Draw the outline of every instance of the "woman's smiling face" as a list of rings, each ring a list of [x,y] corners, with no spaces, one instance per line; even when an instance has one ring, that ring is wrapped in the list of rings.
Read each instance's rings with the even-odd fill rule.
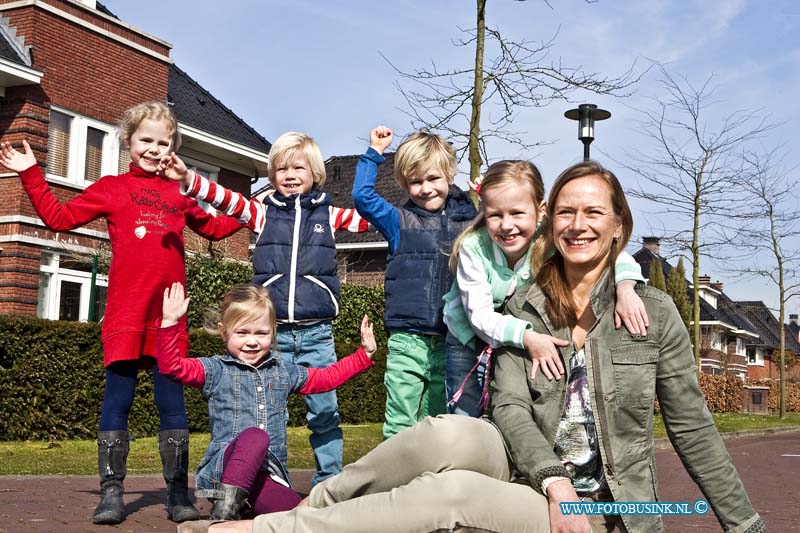
[[[620,237],[622,230],[621,220],[614,212],[611,187],[600,177],[595,174],[574,179],[565,184],[559,193],[552,210],[553,214],[552,226],[554,244],[563,257],[565,267],[580,268],[583,272],[605,267],[613,240]]]

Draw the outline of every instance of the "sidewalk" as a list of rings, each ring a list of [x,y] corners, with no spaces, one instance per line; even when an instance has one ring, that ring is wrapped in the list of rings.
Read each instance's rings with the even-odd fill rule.
[[[0,476],[0,533],[50,532],[59,533],[90,532],[175,532],[175,525],[166,519],[164,482],[160,475],[134,475],[126,478],[126,520],[117,526],[96,526],[91,523],[91,515],[98,500],[98,482],[96,476]],[[795,494],[800,467],[800,430],[727,440],[726,446],[738,469],[754,506],[764,519],[770,532],[800,532]],[[676,454],[669,448],[655,453],[661,501],[694,501],[703,497],[683,468]],[[712,512],[705,516],[686,516],[664,517],[666,532],[695,531],[721,531]],[[312,471],[292,471],[295,488],[302,492],[308,492]],[[202,514],[210,512],[210,504],[204,500],[197,503]]]

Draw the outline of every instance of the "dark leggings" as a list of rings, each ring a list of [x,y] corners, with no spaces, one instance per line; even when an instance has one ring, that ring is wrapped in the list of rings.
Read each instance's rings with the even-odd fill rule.
[[[301,501],[301,497],[290,488],[276,482],[262,466],[267,455],[270,441],[268,433],[258,428],[252,427],[243,431],[229,443],[224,453],[223,460],[223,470],[221,482],[230,485],[234,485],[242,488],[249,493],[249,501],[255,514],[265,514],[293,509]]]
[[[105,389],[99,427],[99,431],[124,430],[128,429],[128,417],[134,398],[139,360],[127,360],[113,363],[106,368]],[[184,401],[183,386],[160,374],[157,366],[153,366],[152,372],[155,402],[160,418],[160,430],[188,429],[188,421]]]

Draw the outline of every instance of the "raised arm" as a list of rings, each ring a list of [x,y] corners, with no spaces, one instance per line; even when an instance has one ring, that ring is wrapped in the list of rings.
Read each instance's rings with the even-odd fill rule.
[[[177,155],[173,154],[163,160],[159,171],[167,178],[181,182],[181,191],[188,197],[197,200],[207,202],[226,215],[235,218],[239,224],[245,226],[259,234],[263,231],[265,207],[258,199],[249,200],[239,193],[230,190],[192,171],[187,170],[180,172],[185,166]]]
[[[52,192],[38,166],[34,155],[27,141],[23,141],[23,152],[18,152],[8,143],[0,144],[0,162],[9,169],[16,171],[19,175],[24,188],[35,210],[47,227],[53,231],[66,231],[80,227],[97,218],[108,215],[109,198],[103,182],[97,182],[88,187],[81,193],[71,200],[62,205]]]
[[[356,209],[352,208],[342,208],[330,206],[330,222],[334,231],[343,230],[356,233],[366,232],[369,228],[369,222],[358,213]]]
[[[366,315],[362,318],[361,327],[361,347],[354,353],[325,368],[308,368],[308,380],[298,392],[304,394],[313,394],[333,390],[351,378],[374,365],[372,358],[377,348],[373,331],[373,326]]]
[[[375,192],[375,184],[378,172],[378,166],[384,162],[383,151],[389,145],[385,143],[386,137],[381,137],[384,141],[378,143],[376,130],[383,127],[379,126],[371,134],[371,144],[366,153],[360,158],[356,168],[356,174],[352,191],[353,200],[358,212],[382,234],[389,244],[389,252],[394,253],[399,242],[400,224],[400,219],[398,209]]]
[[[185,296],[182,284],[176,282],[164,291],[162,306],[162,322],[157,334],[157,359],[159,372],[184,385],[199,388],[205,384],[205,373],[202,363],[196,359],[181,357],[178,345],[178,338],[180,331],[180,320],[186,313],[190,299]]]

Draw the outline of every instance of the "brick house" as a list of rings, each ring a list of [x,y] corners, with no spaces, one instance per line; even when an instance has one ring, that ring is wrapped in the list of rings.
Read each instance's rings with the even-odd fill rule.
[[[704,373],[737,375],[743,379],[778,378],[778,367],[774,364],[779,348],[778,336],[779,328],[778,321],[762,301],[734,301],[725,294],[723,282],[711,282],[709,275],[699,277],[698,289],[700,298],[701,351],[701,369]],[[666,279],[673,267],[660,255],[659,238],[644,236],[642,248],[632,255],[641,266],[644,277],[649,277],[650,267],[653,261],[660,261]],[[792,338],[791,324],[784,326],[787,333],[786,349],[789,354],[799,353],[800,345],[796,338]],[[692,297],[691,282],[687,293]]]
[[[0,139],[19,146],[23,138],[30,143],[55,195],[63,202],[71,198],[101,176],[128,171],[129,155],[116,134],[115,124],[126,108],[146,100],[164,101],[173,107],[184,142],[178,155],[199,172],[233,190],[249,194],[252,182],[265,174],[270,143],[171,62],[169,43],[121,21],[100,3],[90,0],[0,0]],[[98,275],[96,299],[90,303],[91,258],[107,248],[108,236],[105,220],[96,221],[84,227],[61,234],[50,232],[37,216],[15,174],[0,166],[0,183],[6,197],[0,208],[0,312],[69,320],[86,320],[91,305],[102,314],[106,277]],[[238,232],[223,243],[228,256],[243,260],[248,258],[247,232]],[[202,248],[207,243],[187,232],[187,250]]]

